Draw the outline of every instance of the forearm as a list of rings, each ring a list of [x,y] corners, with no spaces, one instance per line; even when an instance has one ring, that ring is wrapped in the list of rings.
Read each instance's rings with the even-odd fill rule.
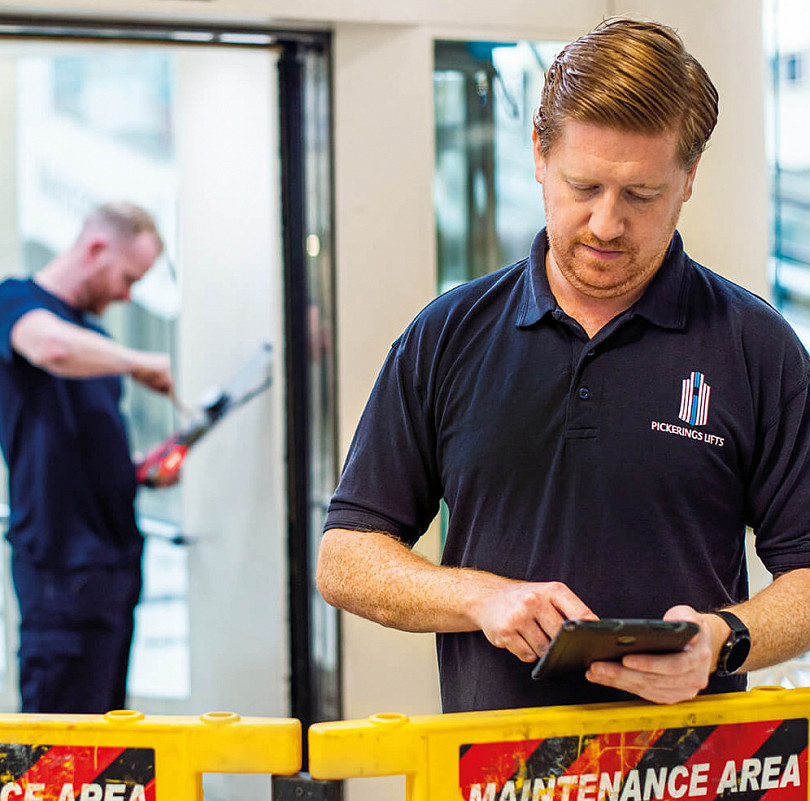
[[[810,650],[810,569],[797,569],[778,576],[771,584],[749,600],[730,609],[748,626],[751,636],[751,650],[743,668],[746,672],[774,665],[802,654]]]
[[[43,310],[36,310],[25,315],[12,329],[12,344],[15,350],[36,366],[61,377],[78,378],[131,373],[139,368],[139,353],[123,346],[100,334],[66,322]]]
[[[493,594],[517,582],[481,571],[435,565],[412,551],[389,535],[379,532],[361,532],[336,529],[324,533],[319,556],[317,579],[318,589],[328,603],[386,626],[412,632],[452,632],[477,630],[480,609]]]

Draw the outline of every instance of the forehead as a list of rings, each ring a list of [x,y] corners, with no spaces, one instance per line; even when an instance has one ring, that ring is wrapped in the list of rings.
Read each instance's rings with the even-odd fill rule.
[[[597,177],[602,174],[621,181],[633,183],[666,182],[679,174],[685,173],[678,160],[679,135],[677,129],[659,134],[648,134],[622,130],[613,127],[568,120],[563,125],[559,137],[545,159],[549,167],[560,169],[566,177]]]

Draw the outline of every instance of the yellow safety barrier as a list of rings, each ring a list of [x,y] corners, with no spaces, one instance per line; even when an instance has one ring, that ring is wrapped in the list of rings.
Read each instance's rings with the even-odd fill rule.
[[[101,715],[0,715],[0,800],[5,801],[201,801],[203,772],[292,774],[300,770],[302,757],[301,724],[295,719],[243,718],[230,712],[212,712],[198,717],[146,716],[136,711],[120,710]]]
[[[395,714],[374,715],[367,720],[316,724],[309,729],[309,770],[319,780],[405,774],[408,801],[681,801],[722,799],[734,801],[808,801],[808,719],[810,715],[810,688],[793,690],[764,687],[744,693],[708,696],[669,707],[638,702],[413,717]]]

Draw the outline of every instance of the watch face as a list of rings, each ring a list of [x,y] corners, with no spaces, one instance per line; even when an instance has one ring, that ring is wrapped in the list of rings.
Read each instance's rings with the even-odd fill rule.
[[[742,667],[749,653],[751,644],[749,631],[743,622],[732,613],[724,611],[720,611],[715,613],[726,621],[731,630],[729,635],[720,652],[716,674],[722,676],[732,675]]]
[[[743,634],[736,634],[732,633],[733,641],[727,655],[725,669],[729,673],[733,673],[740,669],[744,663],[750,650],[750,638],[747,633]]]

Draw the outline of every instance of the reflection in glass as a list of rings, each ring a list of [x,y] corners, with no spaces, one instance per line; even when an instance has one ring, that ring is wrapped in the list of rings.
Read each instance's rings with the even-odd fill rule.
[[[481,276],[526,257],[535,234],[545,225],[541,189],[535,180],[531,137],[533,114],[539,102],[545,70],[564,44],[556,42],[529,42],[505,43],[436,41],[435,45],[434,97],[436,158],[434,176],[434,207],[436,220],[438,292],[444,292],[463,282]],[[446,532],[447,508],[441,503],[441,531]]]
[[[548,42],[491,43],[438,41],[435,46],[434,97],[436,128],[436,157],[434,191],[440,292],[526,257],[533,237],[544,224],[541,189],[535,181],[531,140],[532,118],[539,100],[545,68],[563,44]]]

